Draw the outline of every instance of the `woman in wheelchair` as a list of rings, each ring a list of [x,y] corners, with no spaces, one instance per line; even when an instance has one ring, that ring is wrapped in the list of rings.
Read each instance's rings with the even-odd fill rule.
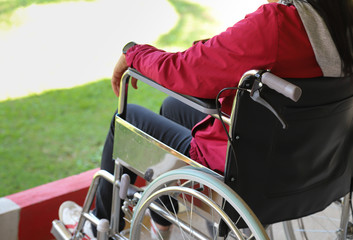
[[[353,2],[349,0],[290,0],[276,1],[272,0],[225,31],[206,41],[198,42],[183,52],[172,53],[161,50],[149,45],[131,43],[127,44],[115,67],[111,83],[114,92],[119,98],[120,81],[125,71],[131,67],[165,87],[179,93],[214,100],[222,89],[230,87],[237,87],[242,74],[251,69],[268,69],[279,77],[286,78],[338,77],[352,75],[353,69]],[[204,114],[168,96],[161,107],[159,115],[136,105],[127,105],[126,118],[128,122],[174,149],[207,167],[221,174],[224,172],[227,146],[227,136],[220,121]],[[112,185],[105,180],[101,180],[98,188],[94,213],[99,218],[110,219],[112,192]],[[106,139],[101,162],[101,168],[113,173],[115,164],[112,159],[114,131],[114,117]],[[235,91],[224,91],[220,99],[222,112],[230,114]],[[154,226],[167,235],[170,223],[151,212]],[[137,90],[137,79],[131,79],[132,86]],[[133,183],[135,175],[125,169],[131,175]],[[120,231],[125,227],[121,220]]]

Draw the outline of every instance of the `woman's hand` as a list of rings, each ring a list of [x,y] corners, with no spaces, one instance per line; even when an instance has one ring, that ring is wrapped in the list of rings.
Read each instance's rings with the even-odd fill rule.
[[[119,59],[114,69],[113,74],[111,81],[112,88],[116,96],[119,97],[120,91],[120,82],[122,77],[124,73],[128,68],[128,67],[125,56],[126,55],[122,54]],[[137,79],[133,78],[131,80],[132,87],[135,89],[137,89]]]

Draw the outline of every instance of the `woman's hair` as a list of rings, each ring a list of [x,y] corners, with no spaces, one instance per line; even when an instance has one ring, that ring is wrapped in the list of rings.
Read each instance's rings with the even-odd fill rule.
[[[330,32],[332,38],[336,46],[342,61],[342,71],[347,75],[353,75],[353,0],[305,0],[310,4],[311,4],[324,20]]]

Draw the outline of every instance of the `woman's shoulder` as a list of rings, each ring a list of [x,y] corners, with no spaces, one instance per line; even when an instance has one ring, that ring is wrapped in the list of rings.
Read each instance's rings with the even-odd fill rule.
[[[297,14],[297,10],[294,5],[287,5],[280,3],[268,3],[260,6],[256,11],[252,13],[247,15],[246,17],[248,17],[255,14],[255,15],[262,14],[266,15],[277,14],[281,13],[282,14]]]
[[[246,15],[244,20],[264,21],[263,24],[269,23],[275,20],[278,21],[278,19],[284,20],[288,19],[301,21],[300,20],[298,13],[296,9],[293,5],[286,5],[279,3],[267,3],[269,4],[264,4],[260,6],[257,10],[251,13]]]
[[[245,19],[252,21],[256,21],[260,25],[264,27],[271,27],[271,25],[276,24],[279,28],[284,27],[289,24],[292,25],[297,25],[297,26],[301,25],[301,20],[297,10],[294,5],[287,5],[279,3],[269,3],[260,6],[256,11],[246,16]]]

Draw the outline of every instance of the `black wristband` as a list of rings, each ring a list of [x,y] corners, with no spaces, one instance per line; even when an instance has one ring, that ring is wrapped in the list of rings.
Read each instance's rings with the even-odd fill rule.
[[[129,49],[134,46],[137,45],[136,43],[131,41],[132,42],[127,43],[123,48],[122,53],[123,51],[123,55],[124,53],[125,55],[128,50]]]

